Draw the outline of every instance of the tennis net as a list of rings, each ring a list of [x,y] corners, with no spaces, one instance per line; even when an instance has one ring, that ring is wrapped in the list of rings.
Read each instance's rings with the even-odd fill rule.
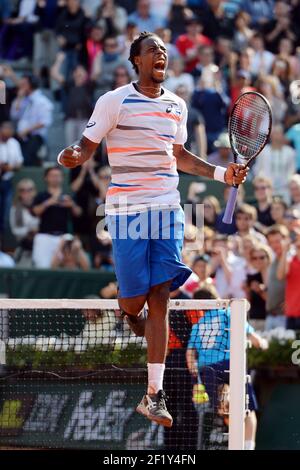
[[[167,406],[174,419],[173,427],[165,430],[136,413],[135,409],[146,389],[147,378],[146,340],[135,336],[121,319],[117,301],[87,299],[83,300],[46,300],[0,299],[0,446],[32,448],[120,449],[124,450],[159,449],[193,450],[200,449],[226,449],[231,436],[231,448],[242,448],[245,401],[245,327],[246,301],[171,300],[169,313],[170,333],[164,385],[168,397]]]

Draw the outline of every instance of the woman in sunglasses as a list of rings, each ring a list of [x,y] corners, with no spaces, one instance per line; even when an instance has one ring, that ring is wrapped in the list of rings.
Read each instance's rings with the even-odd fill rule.
[[[36,194],[36,188],[34,182],[30,179],[24,178],[19,181],[16,188],[15,199],[10,211],[10,224],[11,230],[18,243],[15,253],[15,260],[17,264],[25,266],[31,266],[32,262],[31,258],[33,241],[34,236],[38,229],[39,223],[39,219],[33,215],[30,209]]]
[[[269,246],[256,244],[255,248],[251,249],[250,256],[252,266],[256,272],[247,274],[246,284],[245,288],[250,305],[249,318],[256,320],[265,320],[266,314],[266,307],[267,285],[268,273],[271,262],[271,253],[268,247]],[[257,330],[261,330],[264,322],[259,321],[256,326]]]

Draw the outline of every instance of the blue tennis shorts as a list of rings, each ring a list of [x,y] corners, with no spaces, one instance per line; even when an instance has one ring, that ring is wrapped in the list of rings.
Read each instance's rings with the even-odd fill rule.
[[[175,209],[151,210],[132,215],[107,215],[106,220],[109,232],[112,238],[113,253],[116,275],[119,287],[120,297],[132,297],[147,294],[152,286],[172,280],[170,291],[175,290],[184,283],[191,273],[191,269],[184,265],[181,260],[181,252],[183,244],[184,230],[184,214],[181,208]]]

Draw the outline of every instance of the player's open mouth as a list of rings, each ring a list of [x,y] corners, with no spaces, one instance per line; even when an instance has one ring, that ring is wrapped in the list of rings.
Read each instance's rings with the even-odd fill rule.
[[[159,60],[154,63],[154,70],[158,72],[165,72],[166,63],[165,60],[161,59],[163,60]]]

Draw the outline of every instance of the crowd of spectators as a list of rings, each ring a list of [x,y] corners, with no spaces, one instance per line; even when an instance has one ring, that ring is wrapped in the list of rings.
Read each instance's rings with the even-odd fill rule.
[[[27,266],[80,269],[98,268],[113,270],[110,238],[103,229],[96,237],[96,208],[105,201],[105,195],[110,179],[105,144],[101,144],[92,160],[67,173],[56,167],[48,151],[51,144],[50,131],[55,119],[55,108],[63,116],[64,138],[60,148],[75,142],[81,135],[97,98],[107,91],[126,84],[137,78],[128,59],[130,43],[140,32],[146,30],[155,32],[165,41],[169,56],[169,67],[165,86],[186,101],[189,111],[187,148],[216,165],[226,166],[232,158],[227,130],[228,115],[234,101],[242,91],[257,90],[269,99],[273,112],[273,128],[270,141],[251,169],[249,180],[253,190],[249,194],[240,188],[238,205],[232,226],[222,224],[222,216],[228,195],[228,188],[224,188],[224,199],[219,201],[213,194],[202,196],[201,182],[193,182],[189,189],[187,199],[194,207],[202,203],[204,211],[204,243],[198,241],[195,213],[187,225],[183,258],[195,271],[180,293],[191,297],[201,286],[213,285],[219,297],[247,297],[251,304],[250,317],[268,328],[287,324],[292,328],[300,328],[300,292],[297,287],[300,271],[300,0],[123,0],[0,0],[0,77],[6,85],[6,103],[0,106],[0,233],[2,249],[8,230],[14,235],[16,248],[12,257],[1,251],[0,266]],[[45,190],[38,193],[34,180],[27,176],[14,185],[13,175],[22,167],[40,166],[44,168]]]

